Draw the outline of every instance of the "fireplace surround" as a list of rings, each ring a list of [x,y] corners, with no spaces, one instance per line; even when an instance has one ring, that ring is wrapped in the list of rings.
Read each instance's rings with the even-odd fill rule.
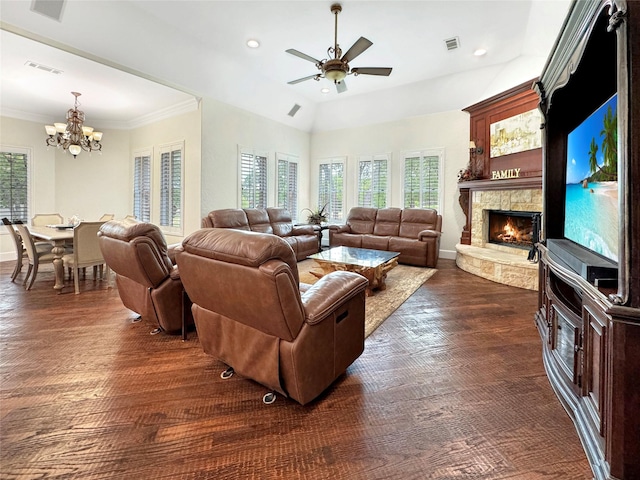
[[[514,219],[528,218],[531,222],[532,215],[542,211],[542,189],[540,184],[529,184],[502,182],[478,181],[460,185],[460,191],[468,187],[468,208],[466,212],[470,227],[463,235],[462,242],[456,246],[456,264],[462,269],[471,273],[496,282],[532,290],[538,290],[538,264],[529,261],[530,247],[516,246],[508,242],[497,243],[489,241],[490,221],[490,212],[499,212]],[[528,230],[526,226],[521,226],[522,230]],[[467,238],[468,244],[462,243]]]

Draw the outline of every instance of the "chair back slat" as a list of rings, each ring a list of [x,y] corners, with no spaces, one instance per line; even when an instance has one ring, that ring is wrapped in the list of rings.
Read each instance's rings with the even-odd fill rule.
[[[37,214],[32,217],[31,224],[33,226],[44,226],[54,224],[63,224],[63,216],[57,213],[53,213],[51,214]]]

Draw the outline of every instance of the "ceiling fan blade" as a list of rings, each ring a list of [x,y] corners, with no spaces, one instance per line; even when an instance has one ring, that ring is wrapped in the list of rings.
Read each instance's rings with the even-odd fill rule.
[[[342,61],[348,63],[354,59],[362,53],[372,45],[372,42],[367,39],[361,36],[352,46],[342,57]]]
[[[362,74],[370,75],[389,76],[393,68],[387,67],[364,67],[356,68],[351,68],[351,72],[357,75]]]
[[[320,74],[316,74],[312,75],[294,80],[293,81],[289,81],[288,84],[293,85],[311,79],[315,79],[320,76],[318,75]]]
[[[320,61],[310,56],[298,51],[294,49],[287,49],[286,52],[293,55],[298,57],[309,61],[313,63],[318,64],[320,63]]]
[[[343,80],[341,81],[336,83],[337,92],[340,93],[347,91],[347,88],[345,80]]]

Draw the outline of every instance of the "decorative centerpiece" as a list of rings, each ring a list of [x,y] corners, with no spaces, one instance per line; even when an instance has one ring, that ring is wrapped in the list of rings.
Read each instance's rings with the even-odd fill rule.
[[[308,208],[303,209],[302,212],[306,211],[310,213],[307,217],[307,223],[315,225],[319,225],[327,220],[326,214],[326,210],[327,204],[326,204],[320,208],[315,209],[317,210],[312,210]]]
[[[480,178],[480,176],[475,170],[472,166],[472,162],[469,162],[466,168],[459,170],[457,177],[459,182],[463,182],[467,181],[476,180]]]

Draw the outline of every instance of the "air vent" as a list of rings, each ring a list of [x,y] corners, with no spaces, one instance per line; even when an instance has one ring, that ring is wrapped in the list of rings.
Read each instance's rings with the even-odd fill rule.
[[[446,45],[447,50],[454,50],[460,47],[459,37],[451,37],[453,38],[445,39],[444,41]]]
[[[40,64],[37,63],[32,61],[28,61],[24,64],[27,66],[34,68],[57,75],[59,75],[63,73],[63,71],[55,68]]]
[[[31,10],[37,13],[41,14],[57,21],[60,21],[64,4],[64,0],[33,0],[31,6]]]
[[[296,114],[301,107],[300,105],[296,104],[294,104],[294,105],[290,111],[289,111],[288,115],[292,117]]]

